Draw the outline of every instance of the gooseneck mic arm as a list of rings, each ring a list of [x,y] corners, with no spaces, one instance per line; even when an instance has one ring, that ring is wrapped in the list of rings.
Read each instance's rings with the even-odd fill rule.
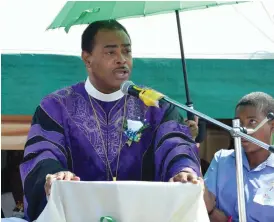
[[[152,89],[146,88],[141,88],[135,85],[133,82],[129,81],[125,81],[121,86],[121,91],[126,95],[131,95],[140,99],[148,106],[154,106],[159,107],[160,104],[165,101],[166,102],[170,103],[179,108],[192,113],[197,116],[222,128],[230,132],[230,133],[233,137],[238,136],[243,138],[248,141],[253,143],[273,153],[274,153],[274,146],[269,145],[258,140],[251,136],[247,135],[247,132],[251,132],[251,129],[247,129],[239,126],[236,131],[234,128],[229,126],[210,117],[193,109],[186,105],[180,103],[156,91]],[[272,113],[268,114],[268,118],[272,117]]]

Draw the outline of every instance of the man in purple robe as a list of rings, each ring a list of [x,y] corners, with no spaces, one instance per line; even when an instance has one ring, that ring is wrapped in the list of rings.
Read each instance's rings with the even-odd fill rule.
[[[56,179],[63,180],[101,181],[125,180],[148,181],[176,181],[196,183],[200,174],[200,163],[198,155],[198,150],[192,137],[188,126],[183,123],[182,119],[173,105],[166,103],[159,108],[147,107],[137,98],[130,96],[125,96],[120,90],[121,83],[130,77],[132,66],[131,43],[130,37],[124,27],[115,20],[93,22],[87,27],[82,36],[82,57],[88,72],[88,77],[85,81],[52,93],[43,99],[35,112],[25,148],[24,158],[20,168],[24,191],[24,203],[26,219],[31,221],[37,218],[46,205],[52,181]]]

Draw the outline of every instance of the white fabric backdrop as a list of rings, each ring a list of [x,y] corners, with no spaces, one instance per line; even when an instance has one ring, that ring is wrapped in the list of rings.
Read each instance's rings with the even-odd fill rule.
[[[184,43],[185,54],[187,58],[211,58],[254,59],[258,58],[265,59],[274,59],[274,2],[271,0],[264,0],[262,1],[255,1],[237,5],[216,7],[203,10],[198,10],[180,13],[182,32]],[[32,0],[18,1],[2,0],[0,8],[0,22],[3,21],[0,31],[1,35],[2,53],[31,53],[81,55],[81,35],[86,26],[73,26],[67,35],[63,29],[45,31],[66,2],[66,0],[52,0],[42,1]],[[133,56],[147,58],[180,58],[180,52],[176,22],[175,13],[144,17],[119,20],[128,30],[133,43]]]

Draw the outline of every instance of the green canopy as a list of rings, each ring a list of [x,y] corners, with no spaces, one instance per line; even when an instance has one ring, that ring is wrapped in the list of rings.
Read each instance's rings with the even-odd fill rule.
[[[233,118],[234,114],[234,108],[236,104],[242,96],[253,91],[262,91],[274,96],[274,63],[272,59],[267,60],[221,59],[187,59],[189,78],[189,82],[191,86],[190,92],[195,102],[195,109],[208,115],[214,118],[227,119]],[[1,62],[2,73],[1,77],[2,83],[2,115],[32,115],[43,97],[56,90],[85,80],[87,76],[85,67],[80,57],[72,56],[27,54],[1,54]],[[135,58],[133,71],[131,80],[137,84],[147,85],[165,94],[171,98],[185,104],[184,83],[177,80],[181,78],[181,63],[180,59],[175,59]]]
[[[159,14],[177,11],[185,11],[201,9],[218,6],[231,4],[242,3],[237,1],[68,1],[48,28],[49,29],[53,29],[63,27],[65,27],[65,31],[68,32],[71,26],[76,25],[84,24],[88,24],[94,21],[112,19],[119,19],[132,17],[136,17]]]

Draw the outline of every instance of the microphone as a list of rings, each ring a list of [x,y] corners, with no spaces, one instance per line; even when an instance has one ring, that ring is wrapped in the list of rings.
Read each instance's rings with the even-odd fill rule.
[[[263,125],[269,121],[274,120],[274,113],[270,112],[262,122],[254,129],[243,128],[243,130],[242,131],[247,134],[252,134],[258,131]]]
[[[142,88],[138,86],[137,86],[131,81],[126,81],[122,83],[120,88],[122,92],[126,95],[130,95],[138,98],[142,101],[143,101],[145,105],[150,106],[154,106],[159,108],[159,104],[163,102],[164,100],[164,95],[152,89],[146,88]]]
[[[130,95],[138,98],[142,101],[143,101],[145,105],[150,106],[154,106],[159,108],[159,104],[160,105],[164,102],[170,102],[173,104],[168,97],[152,89],[146,88],[142,88],[138,86],[137,86],[131,81],[126,81],[122,83],[120,88],[122,92],[126,95]],[[198,135],[195,140],[197,143],[201,143],[205,139],[206,133],[206,123],[204,120],[200,119],[198,124],[199,130]],[[194,108],[189,107],[192,109]]]

